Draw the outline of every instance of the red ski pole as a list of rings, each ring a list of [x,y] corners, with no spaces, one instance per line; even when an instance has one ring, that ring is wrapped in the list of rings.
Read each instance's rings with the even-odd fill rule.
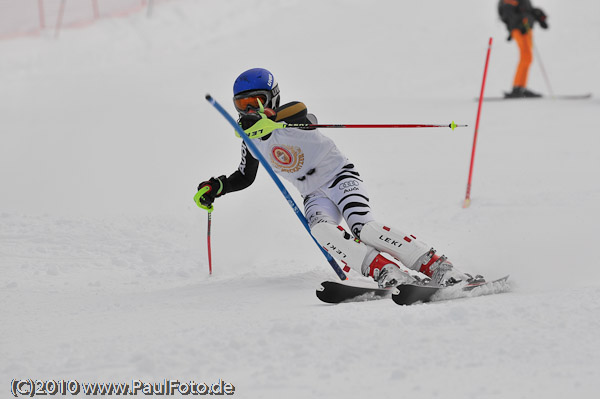
[[[465,127],[468,125],[458,125],[453,121],[449,124],[283,124],[283,127],[303,129],[324,128],[430,128],[447,127],[453,130],[457,127]]]
[[[210,190],[210,187],[204,187],[198,191],[195,195],[194,200],[198,207],[202,208],[208,212],[207,238],[208,251],[209,275],[212,275],[212,267],[211,246],[211,223],[212,219],[211,216],[214,209],[214,205],[207,206],[203,205],[200,200],[204,194]]]
[[[471,157],[468,180],[465,199],[463,204],[463,208],[469,207],[471,201],[470,196],[475,154],[479,123],[482,104],[483,101],[486,78],[490,55],[492,44],[492,37],[490,37],[487,52],[481,89],[476,120],[473,143]]]
[[[209,275],[212,275],[212,268],[211,247],[211,219],[212,211],[208,211],[208,220],[207,235],[208,253],[209,271]]]

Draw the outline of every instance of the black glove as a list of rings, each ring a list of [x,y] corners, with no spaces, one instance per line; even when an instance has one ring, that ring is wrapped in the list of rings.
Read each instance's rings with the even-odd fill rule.
[[[199,202],[206,207],[210,207],[216,198],[221,196],[226,193],[226,186],[227,180],[225,174],[216,178],[212,177],[207,181],[200,183],[198,187],[199,192],[202,188],[209,187],[209,190],[205,193],[199,198]]]
[[[548,29],[547,18],[546,14],[540,9],[539,8],[535,8],[534,10],[533,8],[533,13],[535,20],[539,22],[540,26],[544,29]]]
[[[241,115],[239,119],[238,118],[238,123],[244,131],[248,129],[261,119],[261,118],[260,114],[256,113],[250,113],[252,114],[247,114]]]
[[[253,126],[257,122],[261,119],[260,113],[250,113],[241,115],[238,120],[238,124],[242,127],[242,130],[246,130]],[[269,108],[264,108],[264,112],[266,116],[270,119],[274,121],[276,120],[276,112]]]

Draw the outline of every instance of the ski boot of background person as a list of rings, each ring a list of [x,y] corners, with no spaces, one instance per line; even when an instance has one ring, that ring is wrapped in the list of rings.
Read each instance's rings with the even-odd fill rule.
[[[504,94],[505,98],[537,98],[542,97],[542,95],[538,93],[533,92],[528,89],[524,87],[518,86],[514,86],[511,92],[507,93],[505,92]]]
[[[473,276],[467,273],[462,272],[455,268],[449,260],[443,255],[437,255],[435,250],[432,248],[417,261],[416,267],[418,267],[420,272],[430,277],[433,284],[446,287],[454,285],[461,282],[465,282],[469,284],[486,282],[482,275]]]

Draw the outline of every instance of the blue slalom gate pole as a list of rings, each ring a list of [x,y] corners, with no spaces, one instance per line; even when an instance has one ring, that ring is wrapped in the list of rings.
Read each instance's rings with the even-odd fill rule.
[[[324,250],[312,234],[307,220],[300,210],[297,205],[268,162],[260,152],[255,145],[234,119],[231,116],[210,94],[207,94],[205,98],[210,103],[217,109],[236,130],[240,136],[258,159],[260,163],[266,170],[273,180],[301,222],[313,240],[322,252],[333,269],[341,280],[346,280],[347,276],[330,254]]]

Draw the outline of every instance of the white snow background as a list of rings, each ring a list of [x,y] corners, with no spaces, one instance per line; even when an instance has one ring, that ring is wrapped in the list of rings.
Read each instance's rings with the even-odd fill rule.
[[[88,28],[0,42],[0,396],[8,398],[12,378],[121,382],[173,379],[211,383],[222,379],[234,385],[238,398],[565,398],[593,398],[600,390],[600,269],[597,260],[600,218],[600,77],[600,4],[594,0],[533,2],[549,15],[550,30],[535,29],[535,42],[555,94],[594,93],[593,99],[580,101],[542,100],[483,103],[470,208],[463,208],[479,93],[489,36],[494,38],[485,94],[498,95],[510,88],[519,53],[496,14],[496,1],[345,1],[289,0],[201,1],[179,0],[156,7],[151,19],[142,14],[99,22]],[[263,168],[252,188],[217,200],[212,225],[213,277],[208,275],[206,234],[207,214],[192,202],[197,184],[209,177],[234,172],[239,162],[239,137],[204,97],[209,92],[232,113],[232,83],[237,75],[250,67],[268,67],[279,82],[283,102],[301,100],[324,123],[466,123],[470,127],[457,129],[324,129],[358,168],[368,185],[377,220],[424,238],[463,270],[493,278],[511,274],[512,293],[399,308],[391,300],[333,305],[322,304],[314,295],[320,281],[337,278]],[[538,59],[531,67],[530,89],[549,94]],[[302,198],[287,184],[298,204]]]

